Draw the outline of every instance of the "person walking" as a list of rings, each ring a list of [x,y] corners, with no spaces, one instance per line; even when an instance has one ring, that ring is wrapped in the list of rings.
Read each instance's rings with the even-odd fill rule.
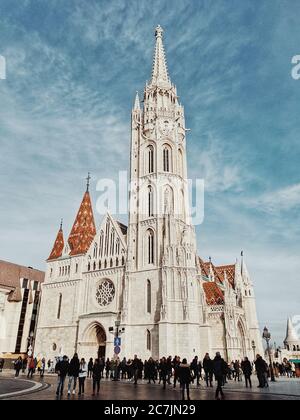
[[[68,357],[65,355],[63,358],[58,361],[55,367],[55,372],[57,373],[58,377],[58,382],[56,394],[57,396],[61,396],[63,395],[65,380],[69,370],[69,366]]]
[[[148,384],[150,384],[152,380],[155,385],[155,380],[156,368],[155,363],[152,357],[150,357],[147,363],[148,369]]]
[[[236,381],[240,382],[240,364],[238,360],[236,360],[234,364],[234,379],[236,383]]]
[[[265,387],[267,383],[266,376],[268,370],[266,362],[264,361],[262,357],[258,354],[256,358],[255,365],[257,376],[259,383],[258,388],[263,388]]]
[[[79,360],[78,355],[76,352],[70,362],[68,374],[69,378],[68,387],[68,395],[71,395],[71,391],[73,394],[73,396],[76,392],[76,390],[77,380],[79,376],[80,363]]]
[[[181,363],[180,358],[179,356],[175,356],[175,357],[172,364],[173,364],[174,375],[173,388],[176,388],[176,384],[179,379],[179,368]]]
[[[92,396],[95,396],[96,387],[97,389],[97,395],[99,394],[100,390],[100,384],[102,373],[102,367],[99,359],[95,359],[95,362],[93,366],[93,392]]]
[[[139,372],[141,365],[141,363],[136,354],[132,362],[132,366],[134,381],[134,385],[137,385],[137,383],[139,376]]]
[[[110,360],[108,357],[105,363],[106,379],[110,378],[109,377],[110,369]]]
[[[189,387],[192,379],[190,366],[187,362],[187,359],[183,359],[182,362],[179,367],[179,379],[181,387],[182,393],[182,400],[185,400],[185,390],[187,395],[187,399],[190,400],[190,392]]]
[[[191,370],[193,374],[193,382],[196,379],[197,386],[200,386],[200,378],[199,369],[198,356],[195,356],[191,364]]]
[[[248,388],[248,384],[251,389],[252,387],[252,383],[251,379],[252,371],[252,366],[248,358],[246,356],[244,360],[241,364],[241,368],[243,372],[245,378],[245,382],[246,388]]]
[[[79,396],[84,394],[85,390],[85,382],[88,372],[88,367],[86,363],[84,358],[82,358],[80,362],[79,371],[79,392],[78,394]]]
[[[219,394],[221,394],[221,398],[225,400],[225,398],[222,387],[223,385],[223,378],[227,371],[227,365],[225,361],[222,358],[219,352],[217,352],[215,357],[213,361],[213,371],[215,378],[217,382],[217,387],[215,397],[216,400],[219,400]]]
[[[0,358],[0,372],[1,374],[4,366],[4,359],[2,358]]]
[[[36,366],[34,358],[30,358],[28,362],[28,371],[27,378],[31,378],[32,380],[33,376],[35,369]]]
[[[16,378],[19,377],[20,370],[22,369],[22,358],[20,357],[15,361],[14,366],[15,372],[15,376]]]
[[[93,358],[90,358],[89,362],[88,363],[88,372],[87,377],[90,378],[92,377],[93,367]]]
[[[202,365],[205,373],[205,379],[207,387],[213,387],[212,383],[213,379],[213,362],[210,357],[209,354],[210,353],[206,353],[205,357],[204,357]]]
[[[165,357],[163,357],[160,362],[159,367],[159,384],[162,379],[163,384],[163,388],[165,391],[166,387],[168,371],[168,367],[167,362]]]

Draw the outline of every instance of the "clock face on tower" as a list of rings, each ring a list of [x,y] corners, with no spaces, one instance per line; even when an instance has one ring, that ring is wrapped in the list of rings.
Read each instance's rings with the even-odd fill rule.
[[[103,307],[107,306],[113,301],[115,294],[115,287],[112,281],[108,280],[103,280],[100,284],[97,289],[96,294],[96,299],[99,305],[99,306]]]

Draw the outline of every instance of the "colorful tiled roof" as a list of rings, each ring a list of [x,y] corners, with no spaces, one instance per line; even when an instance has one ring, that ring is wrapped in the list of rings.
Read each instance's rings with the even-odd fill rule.
[[[48,261],[54,260],[61,257],[62,255],[63,250],[64,246],[64,238],[63,234],[62,225],[59,230],[55,241],[53,246],[52,250],[48,259]]]
[[[228,265],[220,266],[216,267],[216,271],[218,272],[219,277],[223,279],[223,283],[224,281],[224,272],[226,272],[226,275],[227,279],[233,288],[235,285],[235,266],[234,264],[232,265]]]
[[[203,282],[203,288],[205,293],[206,299],[207,304],[211,306],[216,305],[223,305],[224,303],[224,297],[223,293],[219,287],[215,282]]]
[[[88,191],[86,191],[83,198],[69,237],[68,239],[68,243],[70,247],[70,255],[75,256],[73,255],[85,254],[88,250],[93,239],[96,234],[96,230],[91,200],[90,195]]]

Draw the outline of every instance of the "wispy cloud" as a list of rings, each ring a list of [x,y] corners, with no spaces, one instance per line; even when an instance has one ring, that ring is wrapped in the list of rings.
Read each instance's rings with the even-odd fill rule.
[[[293,185],[278,189],[274,191],[263,194],[254,199],[250,199],[248,203],[257,209],[265,212],[273,214],[277,214],[283,212],[287,212],[296,209],[300,208],[300,183]]]

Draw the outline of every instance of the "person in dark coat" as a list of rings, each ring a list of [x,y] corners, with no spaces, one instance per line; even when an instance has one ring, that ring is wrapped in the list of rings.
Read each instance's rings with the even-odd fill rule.
[[[137,385],[137,382],[141,372],[143,368],[143,364],[141,360],[139,359],[138,358],[136,354],[132,362],[132,368],[134,380],[134,385]]]
[[[58,377],[58,384],[56,394],[58,396],[62,396],[63,395],[65,380],[67,375],[69,371],[69,366],[68,357],[63,355],[63,359],[58,361],[55,367],[55,372],[57,373]]]
[[[176,355],[172,363],[174,371],[174,378],[173,387],[176,388],[176,384],[179,379],[179,368],[181,363],[180,361],[180,357]]]
[[[150,384],[152,380],[155,385],[156,366],[154,361],[153,358],[150,357],[150,358],[147,363],[148,369],[148,383]]]
[[[210,357],[208,353],[206,353],[205,357],[204,357],[202,365],[205,373],[205,379],[207,387],[213,387],[212,383],[213,377],[213,362]]]
[[[161,380],[163,383],[163,388],[165,391],[166,387],[168,371],[168,365],[165,357],[164,357],[160,360],[159,367],[159,384]]]
[[[4,366],[4,360],[2,357],[0,360],[0,372],[1,374]]]
[[[22,358],[20,357],[15,361],[14,365],[15,373],[15,377],[19,377],[19,373],[22,368]]]
[[[75,353],[73,358],[71,360],[69,366],[68,377],[69,375],[68,391],[68,395],[72,394],[71,393],[72,384],[73,382],[73,394],[77,393],[76,392],[76,387],[79,374],[80,361],[79,360],[77,353]]]
[[[93,366],[93,394],[91,395],[95,396],[95,393],[97,387],[97,394],[99,394],[100,390],[100,384],[102,373],[102,367],[100,362],[99,359],[95,359],[95,362]]]
[[[256,371],[259,383],[258,389],[259,388],[264,388],[266,385],[266,373],[268,369],[266,363],[260,355],[257,355],[256,359],[255,364]]]
[[[217,387],[215,396],[216,400],[219,400],[219,394],[221,394],[221,398],[224,399],[224,395],[222,387],[223,385],[223,379],[227,372],[227,365],[225,361],[222,358],[219,352],[217,352],[215,358],[213,362],[213,371],[215,378],[217,382]]]
[[[189,387],[192,379],[190,366],[187,362],[187,359],[183,359],[182,362],[179,367],[179,380],[181,385],[182,393],[182,400],[185,400],[185,391],[186,389],[187,399],[190,400],[190,396]]]
[[[93,358],[90,358],[88,364],[88,372],[87,377],[90,378],[92,377],[93,367]]]
[[[246,388],[248,388],[248,383],[251,389],[252,387],[251,377],[252,373],[252,366],[248,358],[246,356],[243,362],[242,360],[241,367],[241,368],[245,377],[245,380]]]
[[[200,380],[199,367],[198,356],[195,356],[191,364],[191,370],[193,373],[193,382],[196,378],[197,386],[200,386]]]

